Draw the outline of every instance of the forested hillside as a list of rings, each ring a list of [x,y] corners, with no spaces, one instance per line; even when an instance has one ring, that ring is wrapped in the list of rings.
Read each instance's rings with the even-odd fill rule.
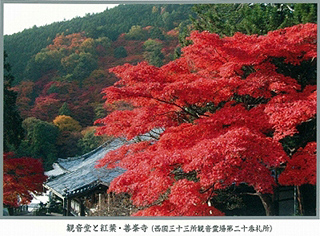
[[[164,5],[135,4],[131,5],[120,5],[114,8],[105,10],[104,12],[96,14],[89,14],[84,17],[78,17],[68,21],[55,23],[41,27],[34,27],[12,35],[6,35],[4,38],[5,49],[8,54],[8,61],[12,66],[12,72],[15,78],[14,85],[24,79],[25,68],[30,58],[44,48],[51,44],[56,35],[64,33],[66,35],[77,33],[84,32],[85,36],[91,38],[96,39],[102,37],[106,37],[113,41],[117,40],[120,34],[129,32],[132,26],[139,26],[143,27],[150,26],[154,26],[163,30],[168,31],[178,26],[180,22],[189,18],[191,5]]]
[[[6,62],[10,67],[10,76],[15,79],[10,80],[10,90],[16,93],[16,105],[22,119],[22,125],[25,135],[18,148],[7,148],[15,151],[18,156],[43,157],[46,169],[50,169],[52,164],[58,157],[62,158],[78,155],[90,151],[106,139],[94,136],[93,122],[115,109],[124,109],[127,104],[118,104],[112,107],[105,107],[101,92],[102,88],[112,85],[117,79],[113,74],[107,71],[112,67],[126,63],[135,64],[144,60],[156,66],[160,66],[174,59],[174,55],[178,45],[179,25],[183,22],[189,22],[192,5],[146,5],[120,5],[112,9],[107,9],[101,13],[75,18],[69,21],[55,23],[46,26],[27,29],[20,33],[5,36],[4,41],[6,55]],[[70,127],[58,126],[62,123],[67,123]]]

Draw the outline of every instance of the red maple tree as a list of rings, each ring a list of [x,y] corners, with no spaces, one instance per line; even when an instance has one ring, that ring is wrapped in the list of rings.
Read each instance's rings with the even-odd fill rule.
[[[272,171],[286,167],[279,179],[281,184],[299,185],[305,183],[315,184],[316,164],[315,143],[310,142],[293,154],[285,152],[281,141],[298,133],[297,126],[316,118],[316,85],[309,83],[302,86],[297,79],[280,73],[274,59],[281,59],[283,65],[299,66],[305,61],[312,61],[316,59],[317,26],[313,24],[303,24],[270,32],[265,36],[236,34],[232,37],[221,38],[216,34],[193,32],[190,37],[194,44],[184,48],[182,57],[159,68],[147,64],[143,62],[135,66],[127,64],[110,69],[121,79],[113,86],[103,90],[108,104],[121,101],[131,104],[135,109],[116,111],[97,121],[101,126],[98,130],[98,134],[106,134],[129,139],[148,133],[151,139],[127,144],[118,149],[108,153],[100,162],[98,168],[108,164],[108,168],[119,166],[126,169],[125,173],[118,177],[111,183],[110,191],[130,193],[133,203],[143,209],[134,214],[141,216],[224,215],[209,203],[216,190],[243,183],[253,188],[264,204],[267,215],[271,214],[266,196],[270,196],[278,184]]]
[[[32,158],[25,157],[19,158],[14,158],[14,153],[4,153],[3,158],[3,204],[10,207],[17,207],[21,205],[28,204],[33,198],[32,193],[37,194],[41,193],[43,189],[42,184],[47,178],[44,174],[44,169],[43,169],[41,160]]]

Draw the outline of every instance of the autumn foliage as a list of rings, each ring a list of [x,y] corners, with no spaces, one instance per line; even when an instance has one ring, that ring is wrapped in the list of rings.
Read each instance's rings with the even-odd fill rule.
[[[81,129],[81,127],[78,121],[74,120],[72,117],[64,115],[59,115],[61,116],[57,116],[53,121],[54,124],[62,131],[70,131],[68,132],[75,131],[80,131]]]
[[[276,170],[284,169],[279,178],[280,184],[287,185],[315,184],[316,172],[316,143],[310,141],[291,153],[284,150],[283,139],[299,134],[298,126],[316,118],[316,85],[309,81],[303,84],[297,79],[279,72],[279,65],[274,62],[279,59],[283,66],[299,66],[304,62],[316,61],[317,29],[316,24],[305,24],[270,32],[262,36],[237,33],[232,37],[221,38],[216,34],[193,32],[190,37],[193,44],[184,48],[182,57],[159,68],[155,67],[143,62],[135,66],[127,64],[111,69],[120,79],[115,85],[104,90],[106,102],[110,104],[115,102],[124,101],[133,105],[135,109],[115,111],[96,122],[101,124],[97,134],[105,134],[130,139],[148,133],[151,138],[140,142],[132,142],[107,154],[100,162],[98,166],[119,166],[128,170],[111,183],[110,190],[118,193],[125,192],[131,194],[133,203],[141,208],[135,215],[143,216],[224,215],[209,203],[216,190],[243,183],[253,188],[258,194],[272,194],[275,187],[279,184],[272,173]]]
[[[36,194],[41,193],[43,189],[42,184],[47,178],[44,174],[44,169],[43,169],[41,160],[32,158],[25,157],[19,158],[14,158],[14,153],[4,153],[3,158],[3,204],[7,206],[14,207],[30,203],[33,198],[32,193]]]
[[[312,142],[307,144],[304,148],[300,148],[292,157],[289,161],[285,170],[280,176],[279,183],[283,185],[293,185],[300,186],[304,184],[309,184],[316,185],[316,143]]]

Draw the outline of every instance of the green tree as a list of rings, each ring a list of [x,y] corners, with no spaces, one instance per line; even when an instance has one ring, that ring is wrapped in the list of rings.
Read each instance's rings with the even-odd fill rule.
[[[64,56],[63,50],[60,51],[56,50],[49,50],[45,48],[31,58],[28,62],[25,72],[25,77],[33,81],[35,81],[50,71],[58,71],[62,69],[61,64],[61,60]]]
[[[79,148],[81,148],[83,154],[86,153],[87,153],[93,150],[99,146],[103,143],[103,137],[101,136],[96,136],[95,134],[95,130],[93,129],[94,130],[90,130],[84,133],[83,137],[79,140],[78,144]]]
[[[33,156],[41,157],[43,159],[44,167],[47,170],[52,168],[52,164],[56,161],[57,157],[57,149],[56,144],[59,132],[57,128],[52,124],[47,122],[38,122],[40,123],[35,124],[32,137],[32,141],[33,146],[32,147],[32,151],[34,154]]]
[[[99,56],[102,56],[108,53],[110,53],[111,41],[108,37],[99,37],[99,38],[95,40],[95,42],[96,50]]]
[[[78,53],[73,53],[71,54],[63,58],[62,57],[61,63],[63,67],[65,73],[70,74],[72,74],[75,68],[76,67],[80,57]]]
[[[144,43],[144,51],[143,55],[145,60],[148,61],[149,64],[159,67],[163,65],[163,62],[164,56],[161,51],[162,47],[162,43],[158,41],[150,39]]]
[[[190,20],[186,20],[186,21],[181,22],[178,27],[179,31],[179,37],[178,35],[179,42],[181,47],[184,47],[189,45],[193,42],[190,42],[192,41],[185,39],[190,36],[190,33],[192,29],[192,25]],[[179,56],[181,55],[176,55]]]
[[[126,56],[128,55],[126,49],[122,46],[115,48],[114,53],[114,57],[119,59],[120,58],[128,57]]]
[[[94,113],[95,111],[95,120],[100,119],[106,116],[107,115],[106,113],[106,109],[104,108],[104,104],[98,104],[95,108]]]
[[[59,156],[60,158],[64,158],[78,155],[81,151],[78,147],[78,142],[81,137],[82,139],[82,136],[80,132],[81,128],[81,127],[78,121],[69,116],[63,115],[58,115],[53,121],[54,125],[58,127],[60,132],[59,135],[57,143],[59,152]]]
[[[144,40],[148,37],[147,32],[148,31],[144,31],[140,25],[135,25],[133,26],[132,26],[128,33],[127,33],[125,37],[126,37],[127,40]]]
[[[96,49],[95,40],[91,38],[88,38],[81,44],[80,49],[82,52],[89,53],[93,55],[97,54],[96,53]]]
[[[294,4],[294,10],[293,15],[294,23],[296,23],[294,24],[311,22],[316,23],[317,21],[317,5],[315,4],[305,4],[301,3],[299,4]]]
[[[77,53],[73,53],[70,55],[62,59],[61,62],[62,65],[66,74],[68,74],[64,77],[69,80],[77,80],[81,86],[84,79],[86,79],[98,66],[97,58],[93,55],[91,53],[85,52],[80,52],[79,54]]]
[[[150,29],[150,37],[151,39],[155,39],[164,40],[165,38],[163,33],[159,27],[154,27]]]
[[[58,158],[62,158],[73,157],[81,154],[81,148],[78,147],[78,143],[79,141],[82,137],[81,133],[76,131],[60,131],[60,133],[58,137],[57,146],[58,154]]]
[[[170,14],[169,12],[164,12],[162,15],[162,19],[164,23],[164,25],[167,30],[173,28],[174,28],[174,19],[175,21],[174,16],[175,18],[174,13]]]
[[[92,71],[96,69],[98,65],[97,61],[98,60],[91,55],[92,54],[86,53],[80,53],[79,61],[78,61],[77,65],[74,69],[73,74],[75,78],[81,82],[90,75]]]
[[[3,126],[3,145],[4,152],[12,151],[18,147],[22,138],[23,138],[22,119],[20,116],[18,109],[16,105],[17,93],[11,90],[12,83],[14,79],[11,73],[11,68],[10,64],[6,62],[7,56],[6,52],[4,52],[4,89],[3,93],[4,97],[4,104],[3,111],[4,115]]]
[[[71,115],[71,111],[70,110],[67,102],[64,102],[60,109],[59,110],[59,115],[71,116],[69,115]]]
[[[26,140],[30,141],[30,144],[32,139],[34,128],[34,127],[37,123],[42,122],[41,120],[34,117],[29,117],[24,120],[23,119],[22,126],[24,130],[26,135],[25,136]]]
[[[258,34],[260,35],[265,34],[270,31],[290,26],[301,23],[305,23],[309,22],[316,23],[316,4],[273,4],[275,3],[263,4],[258,3],[254,4],[239,3],[235,4],[198,4],[193,6],[193,10],[196,14],[196,17],[192,17],[193,28],[200,31],[206,30],[212,33],[216,33],[222,36],[231,36],[238,31],[246,34]]]
[[[95,42],[96,46],[100,45],[104,47],[106,49],[110,47],[111,45],[111,40],[107,37],[99,37],[99,38],[95,40]]]
[[[29,117],[22,122],[22,126],[24,129],[26,134],[26,138],[22,141],[17,151],[17,156],[31,156],[35,158],[40,158],[42,159],[45,170],[48,170],[52,168],[52,164],[56,161],[57,157],[57,140],[59,133],[59,129],[53,124],[33,117]]]

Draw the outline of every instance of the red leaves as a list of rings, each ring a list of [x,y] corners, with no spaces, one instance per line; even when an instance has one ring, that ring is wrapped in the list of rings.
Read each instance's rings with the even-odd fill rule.
[[[316,166],[317,161],[316,150],[316,143],[312,142],[307,144],[304,148],[300,148],[292,157],[288,162],[286,169],[280,174],[279,179],[279,183],[283,185],[293,185],[300,186],[304,184],[309,184],[316,185],[316,171],[317,173]]]
[[[215,188],[222,189],[227,187],[234,183],[239,184],[243,182],[253,186],[261,192],[267,192],[272,193],[272,186],[275,185],[274,179],[270,177],[270,168],[278,166],[286,161],[286,155],[282,149],[281,145],[271,139],[257,133],[252,132],[248,127],[236,127],[227,129],[225,134],[220,135],[212,139],[208,138],[200,141],[190,149],[185,150],[187,158],[190,162],[182,167],[187,172],[196,169],[199,173],[200,182],[202,186],[208,187],[214,184]]]
[[[58,113],[59,107],[61,107],[61,102],[60,100],[56,98],[56,94],[51,94],[47,96],[40,96],[36,98],[34,107],[33,107],[31,111],[34,116],[35,117],[39,119],[47,121],[51,121],[56,117]]]
[[[306,24],[302,24],[275,31],[269,32],[263,45],[266,50],[270,51],[270,56],[277,57],[282,57],[286,58],[285,62],[293,64],[300,64],[301,61],[308,60],[312,59],[317,57],[317,44],[316,42],[317,28],[315,24],[308,23]]]
[[[109,70],[119,77],[123,78],[118,82],[114,85],[125,85],[129,86],[132,85],[136,85],[137,83],[152,82],[158,81],[162,77],[159,73],[159,68],[155,67],[156,66],[149,65],[145,62],[142,62],[135,66],[129,64],[125,64],[121,66],[118,66]]]
[[[33,199],[31,192],[36,194],[42,192],[42,184],[47,178],[44,174],[44,172],[41,161],[38,159],[29,158],[25,157],[19,158],[13,158],[14,153],[4,153],[4,161],[3,190],[3,194],[4,204],[12,207],[16,207],[20,205],[27,204]]]
[[[271,66],[268,68],[259,69],[259,71],[250,74],[246,79],[239,87],[238,92],[240,95],[247,94],[255,98],[262,97],[267,98],[271,98],[274,94],[289,93],[295,92],[301,88],[297,81],[289,77],[279,74],[274,71],[270,70],[273,67]]]
[[[295,92],[288,95],[280,95],[275,97],[270,101],[266,107],[265,111],[270,118],[269,122],[274,126],[275,132],[274,139],[279,140],[289,135],[291,136],[298,132],[296,126],[311,119],[315,117],[316,113],[317,102],[316,93],[316,86],[309,86],[305,88],[303,93],[299,93]]]
[[[169,171],[164,170],[162,169],[158,170],[154,170],[149,164],[147,160],[143,161],[140,161],[135,168],[131,170],[127,170],[124,174],[118,177],[111,183],[109,191],[113,191],[117,193],[126,192],[130,194],[133,201],[133,204],[141,206],[146,206],[150,205],[162,197],[161,196],[165,194],[168,188],[173,182],[173,178],[169,175]]]
[[[210,192],[200,193],[204,191],[203,190],[200,183],[198,182],[189,181],[185,179],[176,182],[171,189],[171,192],[168,199],[171,203],[175,205],[176,211],[180,216],[203,216],[214,215],[219,216],[225,215],[213,207],[210,207],[207,202]]]
[[[120,79],[116,85],[105,89],[107,103],[122,101],[128,102],[134,106],[132,110],[114,112],[97,122],[101,124],[98,133],[125,137],[131,139],[157,128],[166,129],[158,138],[139,144],[131,144],[109,153],[100,163],[100,167],[107,165],[124,167],[127,171],[111,183],[110,191],[131,193],[135,205],[147,207],[136,214],[141,216],[160,215],[174,216],[187,215],[221,215],[222,213],[206,204],[211,197],[206,189],[224,189],[231,185],[245,183],[261,193],[272,193],[276,183],[271,171],[287,163],[289,169],[284,171],[281,178],[281,183],[292,184],[315,183],[315,145],[311,144],[300,150],[290,160],[279,141],[286,136],[297,133],[297,126],[316,117],[316,86],[301,86],[297,80],[279,73],[273,62],[274,57],[285,58],[286,63],[297,64],[316,57],[316,24],[305,24],[272,32],[264,36],[236,34],[232,37],[221,38],[217,35],[206,32],[193,32],[190,38],[194,43],[184,48],[182,57],[159,68],[141,62],[138,66],[125,65],[111,69]],[[176,174],[179,169],[186,177],[178,179]],[[193,175],[193,181],[187,179],[187,175]],[[299,172],[298,178],[293,176]],[[303,178],[298,180],[300,173]]]
[[[212,215],[219,216],[223,216],[224,214],[215,208],[208,205],[206,201],[210,193],[201,194],[201,184],[190,181],[184,179],[176,182],[171,189],[168,199],[164,201],[161,205],[152,206],[144,210],[141,210],[134,214],[134,216],[208,216]]]
[[[96,121],[96,123],[101,123],[105,125],[97,128],[97,134],[105,134],[112,135],[117,137],[121,137],[123,136],[130,140],[136,136],[144,134],[148,132],[154,128],[165,128],[170,127],[176,125],[176,122],[171,119],[172,113],[177,109],[172,106],[164,104],[160,104],[157,106],[153,106],[137,108],[133,110],[115,111],[105,118]]]
[[[200,69],[217,70],[226,63],[236,62],[238,66],[249,65],[258,65],[267,61],[265,60],[273,57],[286,58],[285,62],[293,64],[298,64],[302,61],[311,59],[316,57],[316,42],[317,28],[315,24],[303,24],[270,32],[265,36],[261,36],[253,35],[249,36],[238,33],[232,37],[220,38],[216,35],[211,35],[207,32],[199,33],[194,31],[189,38],[195,43],[183,49],[185,55],[193,61],[195,66]]]

